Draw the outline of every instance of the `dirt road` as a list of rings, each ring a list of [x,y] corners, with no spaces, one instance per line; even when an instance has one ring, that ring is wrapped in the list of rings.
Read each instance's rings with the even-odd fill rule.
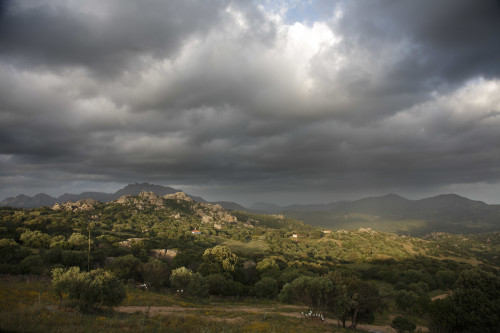
[[[207,308],[182,307],[177,305],[165,306],[122,306],[118,307],[118,311],[125,313],[135,313],[139,312],[146,313],[150,316],[161,315],[170,315],[168,316],[184,315],[191,312],[197,315],[203,312],[213,320],[237,321],[242,318],[233,315],[239,313],[252,313],[264,316],[266,314],[276,314],[289,317],[300,318],[305,317],[300,313],[306,311],[305,307],[288,305],[277,307],[255,307],[243,305],[233,305],[229,306],[225,305],[213,304]],[[361,325],[357,325],[357,329],[371,332],[390,333],[397,332],[389,326]],[[326,320],[326,323],[337,325],[337,320],[328,318]],[[231,316],[214,315],[221,312],[232,313],[234,314]],[[421,328],[424,333],[427,328]]]

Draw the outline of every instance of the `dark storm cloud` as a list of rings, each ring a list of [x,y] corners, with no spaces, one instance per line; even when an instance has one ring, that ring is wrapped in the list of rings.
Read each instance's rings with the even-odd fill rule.
[[[318,7],[329,9],[320,13],[301,4],[292,15],[280,14],[282,2],[222,1],[40,1],[6,2],[0,22],[0,198],[31,187],[32,194],[47,187],[76,191],[128,183],[144,181],[183,186],[210,199],[212,191],[221,199],[281,198],[281,203],[298,200],[323,201],[390,192],[425,194],[456,187],[466,194],[468,186],[491,189],[500,184],[500,89],[498,60],[500,56],[498,1],[423,1],[319,2]],[[307,13],[307,24],[289,21],[301,11]]]
[[[227,1],[222,0],[210,1],[163,1],[157,0],[135,1],[123,1],[113,0],[104,2],[100,1],[27,1],[20,2],[6,1],[0,27],[0,52],[11,60],[42,66],[63,65],[68,66],[79,65],[88,67],[93,70],[109,72],[126,70],[128,66],[133,66],[138,56],[147,55],[155,57],[168,57],[174,55],[183,41],[195,33],[202,33],[218,19],[220,10],[224,8]]]

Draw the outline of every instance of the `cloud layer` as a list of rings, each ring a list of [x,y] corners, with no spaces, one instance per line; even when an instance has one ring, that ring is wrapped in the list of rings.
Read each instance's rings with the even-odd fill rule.
[[[288,2],[272,1],[105,1],[29,0],[1,2],[0,18],[0,196],[24,193],[73,191],[110,188],[114,184],[145,181],[177,186],[212,199],[240,200],[246,203],[263,199],[281,203],[296,201],[325,201],[391,192],[426,196],[448,190],[496,203],[493,194],[500,186],[500,34],[500,3],[496,1],[437,1],[399,2],[384,0],[365,2],[339,1]]]

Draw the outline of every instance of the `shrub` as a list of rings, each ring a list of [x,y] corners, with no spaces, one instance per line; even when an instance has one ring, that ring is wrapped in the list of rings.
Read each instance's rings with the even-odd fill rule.
[[[47,248],[50,246],[51,240],[50,236],[37,230],[33,231],[28,230],[26,231],[20,235],[20,239],[26,246],[34,248]]]
[[[276,280],[272,278],[268,277],[264,277],[259,281],[255,284],[255,293],[258,297],[269,298],[273,298],[277,295],[278,289],[278,284]]]
[[[104,307],[111,307],[119,305],[126,296],[123,284],[111,273],[101,269],[93,270],[89,272],[80,272],[79,267],[72,267],[67,270],[57,268],[52,271],[52,284],[56,293],[59,295],[62,303],[62,294],[67,293],[69,298],[77,300],[80,308],[85,311],[93,309],[100,309]]]
[[[181,267],[172,271],[170,278],[171,285],[176,289],[181,290],[187,289],[188,286],[191,282],[193,276],[193,272],[185,267]]]
[[[191,278],[191,280],[188,285],[186,291],[189,296],[201,297],[205,297],[208,296],[208,287],[206,279],[200,274],[198,273],[194,273]]]
[[[164,284],[168,281],[169,275],[168,277],[169,271],[168,266],[158,259],[150,258],[148,262],[141,264],[138,268],[141,275],[145,284],[149,287],[150,286],[155,289],[158,289]]]
[[[208,285],[209,293],[212,295],[223,295],[227,293],[228,283],[227,281],[222,274],[211,274],[206,277],[206,280]]]
[[[398,331],[398,333],[402,333],[406,331],[411,333],[412,332],[416,329],[416,324],[411,321],[407,318],[402,316],[396,316],[393,320],[390,326]]]
[[[120,279],[136,279],[138,276],[138,267],[140,263],[139,259],[135,258],[133,255],[129,254],[128,255],[114,258],[114,259],[107,267],[111,272]]]
[[[26,274],[33,274],[40,275],[46,272],[47,273],[42,257],[39,255],[32,255],[23,259],[20,264],[21,268],[21,271]]]

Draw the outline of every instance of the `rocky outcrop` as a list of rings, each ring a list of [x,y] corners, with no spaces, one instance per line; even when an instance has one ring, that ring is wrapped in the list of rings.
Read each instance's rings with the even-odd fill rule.
[[[128,203],[130,200],[131,195],[130,197],[130,195],[126,195],[124,196],[123,196],[119,198],[115,201],[115,203],[124,204]]]
[[[133,243],[135,243],[139,242],[143,240],[142,238],[129,238],[129,239],[122,241],[121,241],[117,244],[122,247],[126,247],[129,248],[131,247]]]
[[[77,211],[91,211],[95,209],[95,207],[99,202],[93,199],[84,199],[76,202],[71,202],[71,201],[64,203],[59,204],[59,203],[53,204],[55,205],[51,208],[54,210],[63,210],[76,212]]]
[[[202,223],[211,223],[213,221],[213,217],[203,214],[201,217],[202,219]]]
[[[151,255],[156,258],[166,260],[170,262],[174,259],[173,258],[180,252],[176,249],[154,249],[152,250],[151,251]]]
[[[121,197],[115,201],[115,203],[135,206],[138,210],[153,206],[156,210],[172,208],[172,201],[184,207],[188,206],[194,213],[194,214],[200,218],[200,222],[209,224],[216,223],[222,227],[223,224],[238,222],[237,218],[226,211],[221,205],[217,204],[200,203],[195,201],[183,192],[179,192],[162,196],[164,197],[159,196],[153,192],[141,191],[138,196],[133,197],[128,195]],[[181,219],[181,214],[176,212],[170,216],[177,220]]]
[[[192,199],[183,192],[179,192],[172,194],[168,194],[162,197],[165,199],[170,200],[175,200],[179,202],[181,201],[194,202],[193,199]]]
[[[144,208],[145,205],[164,206],[164,202],[162,198],[153,192],[141,191],[137,197],[133,197],[129,195],[122,196],[113,202],[120,204],[131,204],[135,206],[140,209]]]
[[[162,206],[164,203],[162,198],[155,193],[153,192],[141,191],[138,197],[144,199],[147,203],[153,205]]]

